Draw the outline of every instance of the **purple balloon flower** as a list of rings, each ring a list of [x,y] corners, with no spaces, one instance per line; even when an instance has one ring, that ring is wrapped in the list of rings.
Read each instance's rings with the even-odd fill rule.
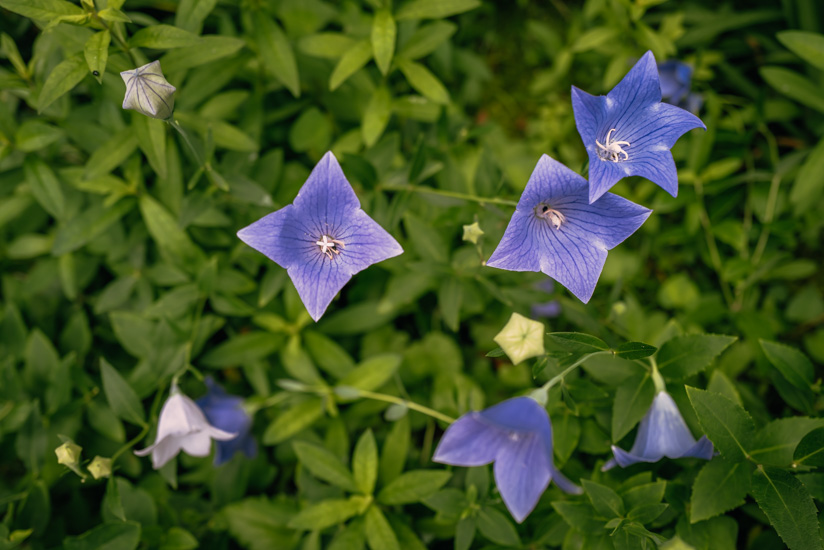
[[[593,96],[572,86],[572,101],[576,125],[589,154],[589,202],[594,202],[622,178],[637,174],[654,182],[673,196],[677,196],[677,170],[670,150],[681,135],[694,128],[706,128],[702,121],[692,114],[676,106],[661,102],[662,95],[657,66],[652,52],[647,52],[620,82],[605,96]]]
[[[209,376],[204,381],[208,389],[207,394],[197,399],[196,403],[201,409],[212,426],[228,432],[236,433],[237,437],[230,440],[217,442],[214,462],[215,466],[219,466],[232,458],[236,452],[241,451],[249,458],[253,458],[257,452],[257,443],[250,434],[252,419],[243,408],[243,398],[227,394],[223,388]]]
[[[522,522],[535,506],[551,480],[555,480],[559,487],[567,493],[580,494],[582,490],[568,479],[554,466],[551,423],[546,409],[530,397],[517,397],[502,402],[483,411],[470,412],[462,416],[447,429],[434,454],[433,461],[458,466],[479,466],[494,462],[494,474],[497,486],[505,504],[518,523]]]
[[[588,198],[588,185],[585,179],[545,154],[540,159],[523,192],[503,237],[487,263],[491,267],[513,271],[540,271],[559,282],[586,304],[591,297],[607,257],[607,251],[615,247],[637,230],[650,215],[651,211],[614,194],[608,193],[590,205]]]
[[[664,457],[672,458],[693,457],[711,460],[714,451],[713,444],[704,435],[697,441],[693,437],[672,397],[664,390],[656,395],[650,408],[641,421],[636,438],[631,450],[627,452],[613,445],[614,458],[610,460],[602,467],[602,471],[607,471],[616,465],[627,467],[638,462],[656,462]]]
[[[397,241],[362,210],[359,201],[333,153],[328,151],[315,167],[292,204],[266,216],[239,231],[237,236],[246,243],[286,269],[311,317],[316,321],[321,317],[335,296],[353,275],[373,264],[398,255],[404,252]]]
[[[658,64],[658,68],[660,80],[663,101],[677,106],[687,110],[696,115],[703,101],[701,95],[690,91],[693,70],[691,66],[678,60],[670,60]]]

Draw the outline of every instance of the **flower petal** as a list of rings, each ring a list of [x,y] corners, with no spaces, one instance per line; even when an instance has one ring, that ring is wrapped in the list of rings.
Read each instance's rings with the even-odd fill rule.
[[[337,228],[341,226],[350,212],[360,207],[359,201],[333,153],[329,150],[317,164],[293,201],[301,222],[316,230],[320,235],[325,234],[329,227]]]
[[[318,252],[304,263],[294,264],[289,267],[287,271],[301,299],[310,315],[315,321],[319,320],[333,299],[352,277],[347,265],[335,259],[330,259]]]
[[[550,456],[540,435],[536,433],[513,434],[508,443],[500,448],[494,464],[494,475],[496,484],[505,504],[517,522],[521,523],[534,508],[550,481]]]
[[[498,454],[500,448],[509,441],[509,434],[482,421],[479,412],[471,412],[462,416],[448,427],[438,445],[432,458],[434,462],[460,466],[479,466],[492,462]]]
[[[340,227],[339,235],[335,238],[345,243],[339,254],[335,259],[341,261],[352,275],[368,267],[373,264],[401,254],[403,250],[398,242],[383,228],[362,210],[359,208],[350,214],[348,218]]]
[[[180,439],[179,443],[184,452],[192,456],[199,457],[203,457],[208,456],[211,450],[211,439],[208,432],[204,431],[191,433]]]
[[[607,98],[619,104],[630,105],[642,103],[660,102],[662,98],[657,65],[652,51],[647,51],[620,82],[607,94]]]
[[[681,456],[684,457],[693,457],[708,460],[712,459],[714,452],[714,447],[711,441],[704,435],[691,447],[684,452]]]

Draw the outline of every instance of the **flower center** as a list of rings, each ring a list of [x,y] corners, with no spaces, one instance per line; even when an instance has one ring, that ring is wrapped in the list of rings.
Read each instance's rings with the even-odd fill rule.
[[[560,229],[561,225],[567,221],[563,214],[546,203],[542,202],[535,207],[535,214],[539,217],[544,219],[556,229]]]
[[[629,155],[622,147],[630,147],[630,143],[626,141],[611,140],[612,133],[616,131],[614,128],[609,130],[603,145],[596,139],[596,144],[599,148],[598,155],[603,162],[608,160],[614,162],[625,161],[629,159]],[[622,154],[624,158],[620,158]]]
[[[345,248],[345,244],[343,241],[334,239],[329,236],[324,234],[315,244],[319,247],[321,253],[326,255],[330,259],[334,258],[333,254],[338,255],[341,253],[338,247]]]

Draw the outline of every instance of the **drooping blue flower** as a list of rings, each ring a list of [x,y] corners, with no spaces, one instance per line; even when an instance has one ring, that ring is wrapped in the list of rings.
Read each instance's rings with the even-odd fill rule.
[[[513,271],[541,271],[564,286],[586,304],[591,297],[607,257],[607,251],[615,247],[637,230],[652,211],[609,192],[590,205],[588,198],[588,185],[586,179],[544,154],[529,179],[503,237],[487,263],[491,267]]]
[[[494,462],[494,475],[498,489],[506,506],[518,523],[522,522],[535,506],[552,479],[566,493],[579,494],[583,491],[563,475],[554,465],[553,454],[552,431],[549,417],[544,407],[530,397],[515,397],[484,410],[467,413],[454,422],[446,431],[436,449],[432,461],[458,466],[480,466]]]
[[[239,231],[237,236],[246,243],[286,269],[311,317],[316,321],[321,317],[334,297],[353,275],[373,264],[398,255],[404,252],[397,241],[361,209],[359,201],[331,150],[319,161],[291,204],[264,217]]]
[[[698,441],[693,437],[672,397],[665,391],[660,391],[655,397],[651,406],[641,421],[636,438],[631,450],[627,452],[613,445],[614,458],[610,460],[602,467],[602,471],[607,471],[616,465],[627,467],[638,462],[656,462],[664,457],[672,458],[693,457],[711,460],[714,451],[713,444],[703,435]]]
[[[677,171],[670,149],[681,135],[694,128],[706,128],[702,121],[692,114],[676,106],[661,102],[662,96],[658,70],[652,52],[647,52],[620,82],[605,96],[593,96],[573,86],[572,101],[576,125],[589,155],[589,202],[594,202],[622,178],[633,175],[642,176],[654,182],[673,196],[677,196]]]
[[[662,100],[673,105],[675,105],[696,114],[703,101],[702,97],[698,94],[691,91],[691,80],[693,72],[693,68],[689,65],[683,62],[676,60],[669,60],[658,65],[662,96]]]
[[[228,394],[212,377],[207,376],[204,381],[208,390],[207,394],[196,400],[196,404],[200,407],[210,424],[215,427],[228,432],[236,433],[238,437],[225,441],[217,441],[214,465],[218,466],[230,460],[236,452],[241,451],[249,458],[253,458],[257,452],[257,443],[250,434],[252,419],[243,408],[243,398]]]
[[[532,317],[538,317],[553,318],[559,316],[562,310],[562,306],[558,300],[553,299],[546,302],[533,304],[530,309]],[[550,279],[545,279],[536,285],[536,288],[550,294],[554,293],[554,282]]]

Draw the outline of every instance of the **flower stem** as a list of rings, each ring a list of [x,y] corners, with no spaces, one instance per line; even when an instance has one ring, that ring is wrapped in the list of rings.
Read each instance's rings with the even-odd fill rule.
[[[166,120],[181,136],[187,145],[200,166],[202,167],[204,166],[204,162],[200,154],[191,141],[187,133],[179,123],[178,121],[173,119]]]
[[[402,398],[390,395],[358,389],[358,396],[369,399],[401,405],[413,410],[449,424],[453,423],[455,419],[428,407],[419,404]]]
[[[664,380],[659,371],[654,357],[650,357],[651,371],[651,377],[654,384],[656,394],[666,391],[666,386]]]
[[[752,257],[752,264],[757,266],[761,259],[766,247],[770,232],[769,226],[773,220],[775,213],[777,201],[781,180],[781,175],[777,173],[772,178],[767,201],[764,221],[755,250]]]
[[[422,186],[418,186],[395,184],[384,184],[379,186],[379,189],[390,191],[406,191],[427,194],[437,195],[445,197],[476,202],[483,204],[487,203],[514,207],[518,205],[517,201],[510,200],[493,197],[479,197],[475,195],[437,189]]]
[[[732,305],[734,301],[731,291],[727,284],[724,280],[722,274],[723,267],[713,232],[711,222],[704,203],[703,183],[700,178],[696,178],[695,183],[695,190],[698,198],[699,214],[699,218],[704,231],[706,240],[710,255],[711,262],[719,280],[719,285],[726,302],[728,305]]]
[[[145,423],[142,428],[141,432],[134,438],[125,444],[112,455],[111,459],[113,465],[119,457],[125,452],[130,449],[144,438],[151,428],[151,423]],[[154,401],[150,413],[150,418],[154,418],[157,414],[160,403],[160,399],[163,394],[164,393],[161,391],[156,392]]]

